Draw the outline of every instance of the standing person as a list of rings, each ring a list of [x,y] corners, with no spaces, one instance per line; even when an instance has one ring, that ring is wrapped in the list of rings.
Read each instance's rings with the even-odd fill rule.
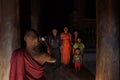
[[[72,43],[74,44],[76,41],[77,43],[78,33],[79,35],[78,31],[74,31],[72,38]]]
[[[60,34],[61,39],[62,43],[61,48],[61,60],[64,65],[68,65],[70,61],[71,49],[71,43],[72,45],[71,37],[71,33],[68,32],[68,28],[66,27],[64,27],[64,32]]]
[[[35,50],[35,49],[38,45],[39,43],[38,39],[38,35],[36,31],[32,29],[31,29],[27,31],[24,36],[24,40],[26,43],[26,48],[24,49],[21,48],[14,51],[13,52],[11,58],[10,67],[9,80],[45,80],[44,73],[43,75],[44,71],[44,63],[48,62],[52,63],[55,62],[55,59],[52,59],[49,55],[45,54],[37,54]],[[42,52],[40,53],[44,53],[46,52]]]
[[[75,52],[73,56],[73,59],[74,67],[77,73],[79,71],[81,66],[82,60],[82,56],[79,48],[77,48],[76,47]]]
[[[61,62],[60,49],[61,43],[60,36],[57,35],[58,32],[57,29],[53,28],[55,29],[52,29],[52,37],[51,35],[49,39],[49,43],[51,50],[51,54],[56,60],[55,66],[56,68],[60,66]]]
[[[85,46],[81,41],[81,38],[78,37],[77,40],[78,41],[74,43],[73,48],[73,52],[74,54],[74,50],[77,48],[79,48],[81,52],[82,56],[83,55]]]

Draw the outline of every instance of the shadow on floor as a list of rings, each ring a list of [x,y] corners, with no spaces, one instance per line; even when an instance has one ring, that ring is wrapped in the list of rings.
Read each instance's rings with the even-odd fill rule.
[[[52,65],[53,64],[48,64],[46,65],[45,74],[46,80],[95,80],[95,79],[94,75],[83,66],[82,66],[80,71],[78,72],[75,71],[73,67],[69,66],[61,66],[58,68],[54,69]]]

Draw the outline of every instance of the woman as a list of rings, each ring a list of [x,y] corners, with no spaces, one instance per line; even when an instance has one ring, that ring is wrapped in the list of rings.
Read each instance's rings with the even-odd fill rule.
[[[66,27],[64,27],[64,32],[60,34],[61,42],[62,40],[61,51],[61,62],[66,65],[69,64],[70,60],[71,46],[71,35],[68,31],[68,28]]]

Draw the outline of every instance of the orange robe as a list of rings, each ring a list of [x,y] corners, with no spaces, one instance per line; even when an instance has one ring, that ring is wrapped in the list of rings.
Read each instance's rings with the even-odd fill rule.
[[[70,60],[71,46],[71,34],[70,33],[64,34],[66,33],[61,33],[60,37],[61,37],[62,42],[61,53],[61,62],[64,64],[69,64]]]

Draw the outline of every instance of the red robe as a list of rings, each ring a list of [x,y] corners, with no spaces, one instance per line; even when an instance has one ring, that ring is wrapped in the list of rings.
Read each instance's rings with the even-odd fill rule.
[[[10,69],[9,80],[46,80],[43,78],[44,66],[41,65],[34,60],[28,53],[25,49],[18,49],[16,50],[12,53],[10,65],[11,65]]]

